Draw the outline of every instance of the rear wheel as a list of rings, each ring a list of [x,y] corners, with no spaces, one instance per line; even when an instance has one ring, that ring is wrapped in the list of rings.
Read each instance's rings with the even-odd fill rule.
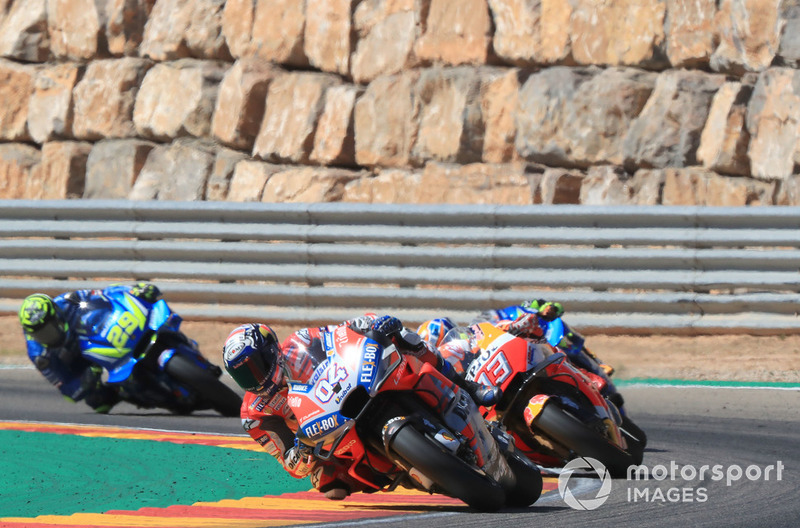
[[[214,410],[227,417],[239,417],[242,403],[242,398],[210,372],[204,369],[185,357],[175,354],[166,365],[165,369],[168,374],[198,394],[201,399],[209,404]]]
[[[609,442],[607,438],[598,432],[589,428],[579,420],[564,410],[556,403],[548,402],[534,421],[534,425],[546,435],[566,447],[579,456],[591,457],[601,462],[614,477],[622,477],[626,475],[628,466],[634,464],[634,457]]]
[[[500,484],[477,470],[422,434],[412,426],[406,425],[397,432],[391,442],[390,449],[406,462],[437,484],[444,492],[461,500],[473,508],[483,511],[495,511],[503,506],[506,498],[505,493]]]

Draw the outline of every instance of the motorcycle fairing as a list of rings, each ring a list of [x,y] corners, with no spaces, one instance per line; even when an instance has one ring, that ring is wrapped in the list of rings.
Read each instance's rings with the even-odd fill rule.
[[[400,354],[392,344],[382,349],[378,343],[347,328],[338,328],[333,337],[333,349],[319,363],[310,380],[290,380],[288,402],[298,420],[298,440],[313,447],[315,455],[324,460],[334,456],[351,459],[350,475],[376,489],[383,489],[357,475],[357,470],[362,464],[386,475],[396,474],[398,461],[390,462],[394,456],[388,449],[382,458],[366,450],[355,425],[365,413],[392,406],[394,392],[409,394],[408,403],[419,401],[407,408],[409,420],[405,426],[419,427],[432,440],[452,451],[456,436],[459,444],[469,448],[480,462],[483,471],[502,478],[510,471],[471,399],[432,366],[412,356]],[[446,428],[434,425],[426,416],[433,418],[437,415],[445,419]],[[391,411],[388,417],[406,415],[400,407]],[[370,405],[372,397],[382,398],[377,407]],[[390,478],[396,486],[400,481]],[[347,408],[346,416],[342,411]]]
[[[554,346],[558,346],[564,336],[564,325],[560,318],[557,318],[550,321],[543,320],[539,318],[540,325],[545,327],[545,334],[544,336],[548,343]]]
[[[550,396],[546,394],[538,394],[529,400],[529,401],[523,412],[525,423],[529,426],[531,426],[534,420],[542,411],[546,402],[550,399]]]
[[[84,317],[88,327],[92,329],[79,337],[82,354],[108,371],[108,383],[118,383],[128,379],[140,358],[134,354],[137,349],[141,350],[154,336],[147,337],[162,329],[169,329],[177,332],[182,321],[180,317],[172,312],[165,300],[161,299],[152,304],[146,303],[127,292],[120,292],[119,294],[106,296],[101,306],[93,310],[91,306]],[[159,358],[159,365],[162,369],[175,353],[175,349]],[[198,356],[192,347],[182,347],[195,352],[191,355]]]
[[[563,350],[569,355],[578,354],[583,348],[585,342],[584,337],[572,330],[569,338],[566,333],[567,328],[562,319],[558,318],[548,321],[539,317],[540,324],[545,330],[544,336],[548,343]]]
[[[524,372],[544,363],[547,358],[554,352],[550,345],[521,339],[503,331],[489,323],[481,323],[472,327],[475,343],[480,349],[480,354],[469,365],[466,370],[466,378],[482,384],[499,386],[505,390],[510,382],[515,372]]]
[[[125,376],[125,372],[130,373],[129,365],[133,348],[142,338],[146,328],[149,309],[131,295],[126,292],[120,296],[111,296],[107,298],[110,306],[104,307],[96,312],[90,312],[85,316],[89,321],[95,313],[107,313],[99,321],[91,325],[92,333],[79,336],[80,344],[83,354],[103,367],[110,372],[118,371],[116,377]]]

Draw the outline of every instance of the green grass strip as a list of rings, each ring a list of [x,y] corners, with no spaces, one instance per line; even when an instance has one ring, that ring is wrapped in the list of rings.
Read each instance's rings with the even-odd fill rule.
[[[12,431],[0,431],[0,490],[0,517],[33,517],[39,515],[69,515],[80,512],[99,513],[114,509],[135,510],[144,507],[164,507],[172,505],[186,505],[201,501],[214,501],[305,491],[312,487],[308,479],[293,479],[268,453],[207,446],[129,439],[97,438],[47,433]]]
[[[612,379],[616,387],[623,387],[640,386],[663,387],[697,387],[720,388],[741,388],[764,389],[796,389],[800,390],[800,383],[788,382],[774,382],[740,381],[698,380],[647,378]]]

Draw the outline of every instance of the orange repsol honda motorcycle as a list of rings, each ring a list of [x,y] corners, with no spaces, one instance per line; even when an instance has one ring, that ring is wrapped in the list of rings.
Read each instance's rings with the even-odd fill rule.
[[[637,443],[628,442],[621,426],[622,418],[616,407],[600,393],[599,380],[593,380],[585,372],[571,364],[566,355],[543,340],[535,341],[514,336],[489,323],[480,323],[465,327],[456,327],[448,333],[439,349],[458,371],[463,369],[466,378],[482,384],[500,386],[504,395],[495,407],[482,410],[487,419],[502,423],[514,438],[516,447],[542,466],[559,467],[574,458],[584,456],[592,457],[602,462],[613,476],[624,476],[629,465],[641,463],[643,454]]]

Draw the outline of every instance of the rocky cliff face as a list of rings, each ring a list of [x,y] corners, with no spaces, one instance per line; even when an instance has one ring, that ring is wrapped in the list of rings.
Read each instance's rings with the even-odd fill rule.
[[[321,201],[533,204],[538,203],[714,205],[800,205],[800,4],[795,0],[51,0],[0,0],[0,198],[109,198],[254,201]]]

